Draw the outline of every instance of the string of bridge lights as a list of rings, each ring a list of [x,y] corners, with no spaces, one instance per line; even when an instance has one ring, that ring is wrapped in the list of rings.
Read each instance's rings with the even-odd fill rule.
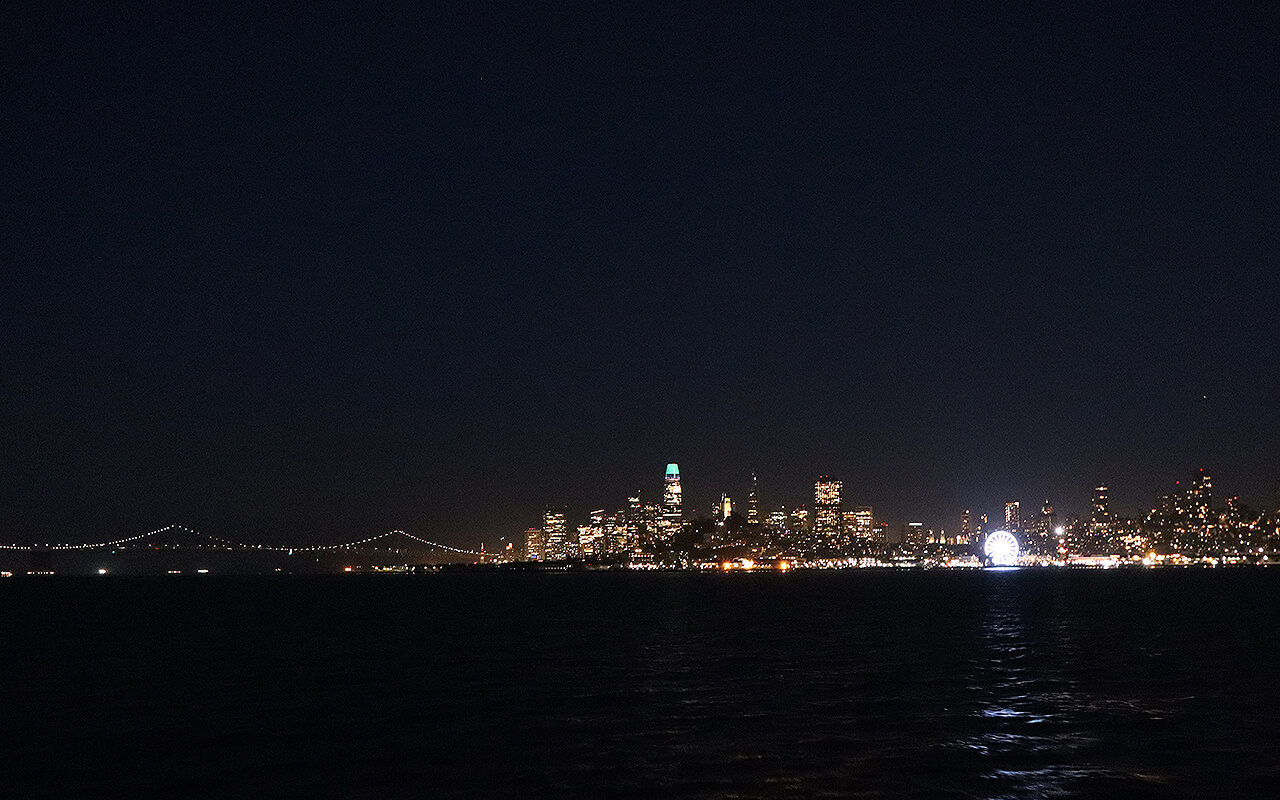
[[[181,526],[170,525],[160,529],[137,535],[120,539],[97,543],[87,544],[58,544],[41,546],[37,545],[26,545],[0,544],[0,549],[9,550],[33,550],[37,549],[64,550],[90,549],[94,548],[119,545],[143,539]]]
[[[51,550],[83,550],[124,545],[171,531],[182,531],[191,535],[204,538],[230,548],[277,551],[290,553],[328,551],[346,549],[366,544],[395,535],[399,535],[428,546],[459,554],[481,556],[490,554],[479,551],[453,547],[410,534],[402,530],[393,530],[349,542],[329,545],[315,545],[298,547],[244,543],[200,532],[179,524],[172,524],[167,526],[141,534],[124,538],[93,543],[34,545],[0,544],[0,550],[12,550],[27,551],[44,549]]]

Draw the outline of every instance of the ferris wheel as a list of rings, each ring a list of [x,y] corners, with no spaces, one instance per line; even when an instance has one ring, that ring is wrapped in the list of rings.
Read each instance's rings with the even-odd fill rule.
[[[984,555],[991,566],[1013,566],[1017,564],[1019,552],[1019,546],[1016,538],[1010,532],[1001,530],[993,532],[986,537],[984,545]]]

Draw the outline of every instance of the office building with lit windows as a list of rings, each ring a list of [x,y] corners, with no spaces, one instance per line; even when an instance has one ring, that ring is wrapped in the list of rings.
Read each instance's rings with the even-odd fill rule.
[[[1101,526],[1105,525],[1111,521],[1111,516],[1109,506],[1109,488],[1101,485],[1094,488],[1091,513],[1091,523],[1095,526]]]
[[[543,533],[544,537],[544,559],[549,560],[563,560],[570,556],[571,545],[566,524],[566,515],[562,509],[548,509],[544,515]]]
[[[545,538],[542,530],[532,526],[525,531],[525,556],[526,560],[535,561],[540,561],[545,559]]]
[[[871,506],[857,506],[854,511],[854,524],[852,534],[855,540],[863,542],[871,542],[874,532],[874,525],[873,510]]]
[[[1005,503],[1005,529],[1011,531],[1015,531],[1021,528],[1020,504],[1017,500]]]
[[[1203,525],[1211,522],[1212,494],[1212,481],[1210,476],[1204,469],[1200,469],[1194,478],[1191,487],[1188,491],[1188,503],[1190,514],[1196,523]]]
[[[812,531],[812,541],[815,547],[826,549],[840,548],[843,543],[841,507],[842,482],[823,476],[815,483],[815,506]]]
[[[661,538],[668,544],[680,530],[682,523],[682,490],[680,473],[677,463],[669,463],[666,468],[664,480],[664,487],[662,507]]]

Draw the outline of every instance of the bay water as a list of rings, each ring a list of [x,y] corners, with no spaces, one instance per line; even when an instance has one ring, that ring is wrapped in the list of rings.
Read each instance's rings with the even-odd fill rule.
[[[12,578],[0,582],[0,792],[33,797],[91,796],[129,792],[187,797],[269,796],[582,798],[609,797],[742,798],[889,797],[1280,797],[1280,642],[1280,568],[1176,570],[853,571],[732,574],[646,573],[467,573],[401,576]]]

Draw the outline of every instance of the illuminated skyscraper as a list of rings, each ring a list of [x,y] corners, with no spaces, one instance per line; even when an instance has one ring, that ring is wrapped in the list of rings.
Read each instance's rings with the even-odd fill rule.
[[[584,556],[598,556],[606,554],[610,550],[606,528],[607,511],[602,509],[591,512],[590,525],[578,527],[579,539],[579,549]]]
[[[1192,483],[1192,487],[1188,491],[1188,503],[1190,514],[1198,524],[1207,524],[1211,520],[1212,497],[1212,483],[1210,475],[1201,468]]]
[[[801,507],[793,509],[788,517],[786,529],[796,534],[800,534],[810,530],[810,514],[806,507]]]
[[[857,540],[863,542],[869,542],[873,539],[874,525],[873,510],[871,506],[857,506],[854,511],[854,518],[853,537]]]
[[[733,509],[731,498],[726,494],[722,494],[719,513],[721,520],[727,520],[732,513]]]
[[[747,523],[751,524],[757,524],[760,522],[758,505],[757,486],[757,481],[755,473],[752,473],[750,477],[750,485],[748,499]]]
[[[628,506],[622,514],[621,527],[621,540],[617,548],[618,552],[630,552],[638,548],[641,542],[641,533],[643,526],[643,516],[640,492],[636,491],[633,495],[628,497]]]
[[[814,545],[820,548],[837,548],[842,544],[841,517],[840,509],[841,503],[842,482],[822,476],[815,484],[815,507],[812,532]]]
[[[570,543],[566,523],[566,516],[563,510],[557,509],[548,509],[544,515],[543,533],[544,537],[544,558],[548,560],[560,560],[568,558],[570,554]]]
[[[525,534],[525,559],[532,561],[542,561],[545,557],[545,537],[542,529],[530,527]]]
[[[962,514],[960,536],[961,544],[966,544],[970,541],[972,536],[971,521],[971,511],[966,508]]]
[[[669,463],[666,468],[662,509],[662,536],[665,542],[670,542],[680,530],[682,523],[682,491],[680,474],[677,463]]]
[[[1094,489],[1092,505],[1091,523],[1096,529],[1106,525],[1111,521],[1111,517],[1109,509],[1109,491],[1107,486],[1098,486]]]
[[[1013,531],[1019,530],[1021,526],[1020,507],[1020,503],[1016,501],[1012,501],[1005,504],[1005,524],[1006,530]]]

